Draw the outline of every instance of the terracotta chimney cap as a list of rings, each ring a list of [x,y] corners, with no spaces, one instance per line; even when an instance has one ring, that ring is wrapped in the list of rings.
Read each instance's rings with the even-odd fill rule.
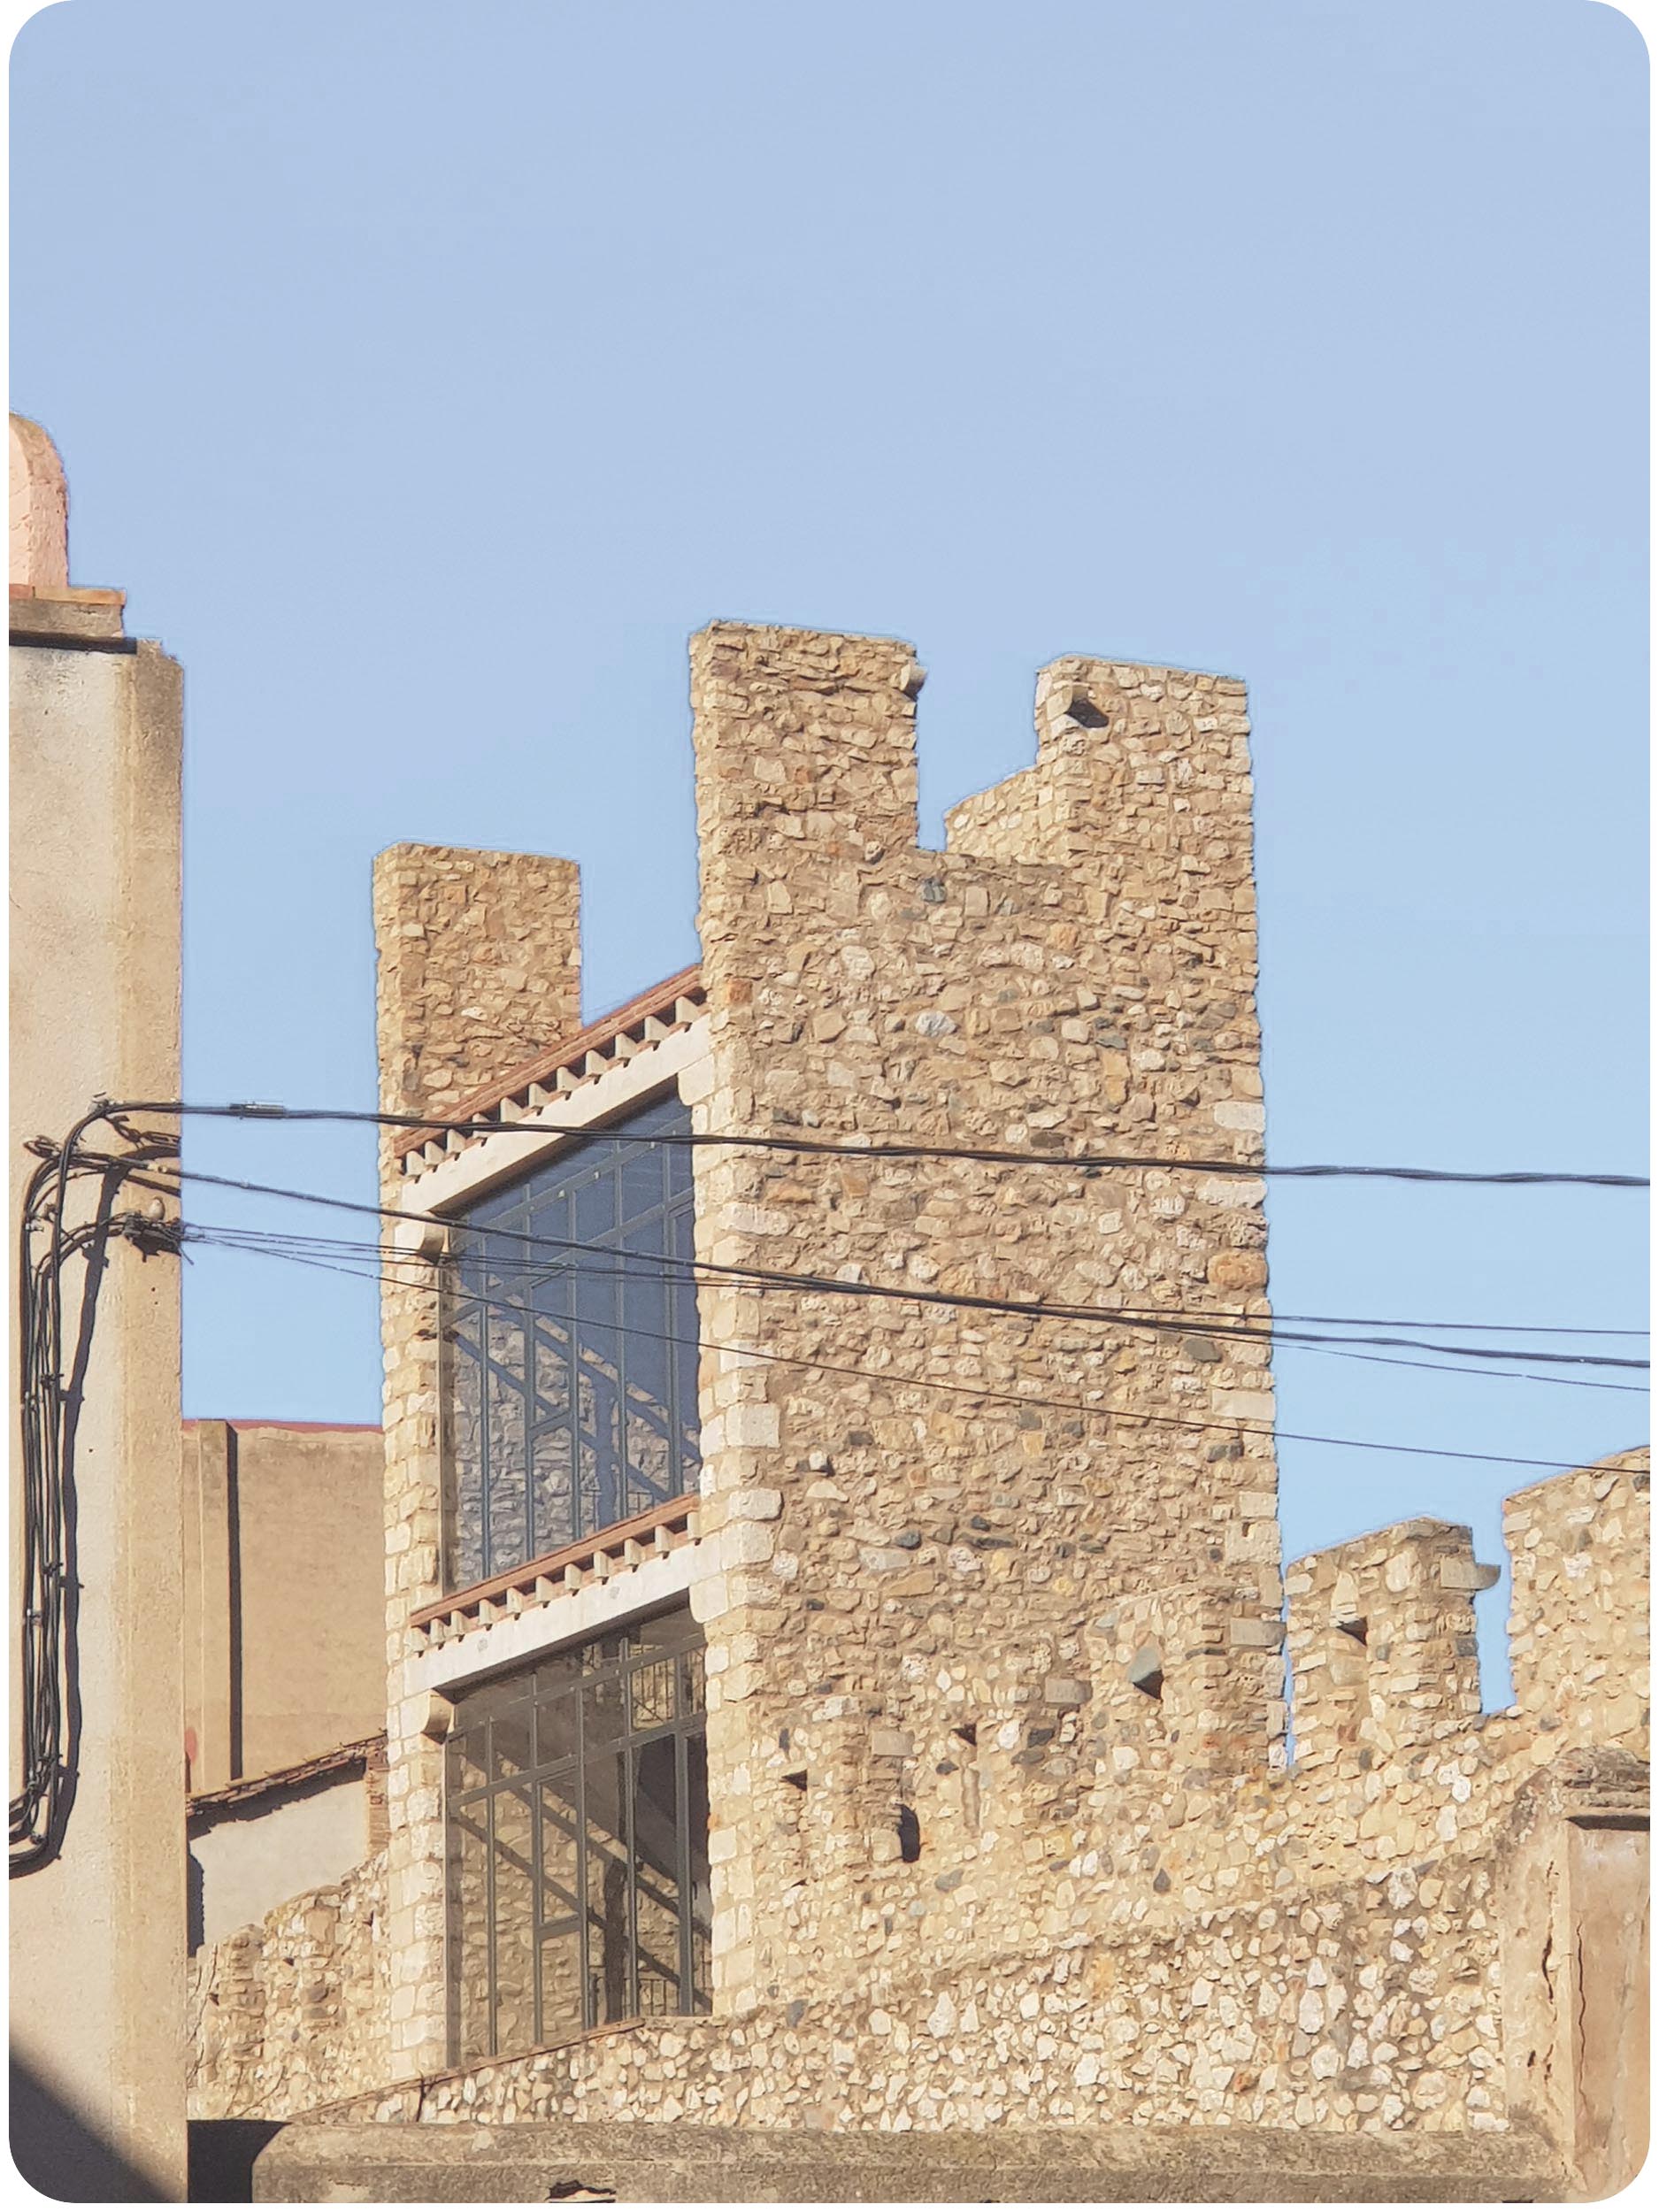
[[[12,413],[10,418],[10,526],[12,584],[58,591],[68,587],[67,529],[68,498],[64,468],[54,443],[40,425]]]

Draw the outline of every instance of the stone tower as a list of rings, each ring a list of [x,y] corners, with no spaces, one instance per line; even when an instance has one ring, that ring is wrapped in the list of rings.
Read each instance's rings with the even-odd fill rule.
[[[1133,1598],[1148,1685],[1184,1768],[1256,1765],[1284,1733],[1262,1185],[1253,1178],[710,1148],[697,1152],[699,1252],[716,1265],[830,1279],[827,1289],[703,1288],[702,1318],[705,1351],[704,1493],[723,1569],[694,1600],[708,1635],[717,2009],[742,2008],[964,1937],[1005,1910],[1018,1848],[988,1886],[962,1873],[972,1833],[1018,1828],[1033,1793],[1077,1797],[1087,1627],[1116,1601]],[[693,689],[711,1087],[695,1107],[701,1129],[822,1141],[1259,1162],[1263,1129],[1245,687],[1223,677],[1069,657],[1039,680],[1036,764],[952,812],[944,852],[918,847],[914,655],[903,642],[717,624],[693,642]],[[839,1285],[1092,1310],[1076,1319],[837,1294]]]

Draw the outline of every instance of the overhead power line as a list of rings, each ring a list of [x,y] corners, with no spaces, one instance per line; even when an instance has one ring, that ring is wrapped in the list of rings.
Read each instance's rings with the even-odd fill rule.
[[[930,1388],[1026,1409],[1061,1411],[1088,1418],[1199,1432],[1260,1437],[1272,1440],[1566,1472],[1574,1462],[1304,1433],[1227,1420],[1200,1420],[1094,1405],[1080,1400],[1060,1400],[934,1378],[903,1377],[854,1364],[823,1361],[803,1355],[777,1353],[752,1345],[723,1342],[703,1337],[677,1337],[630,1324],[609,1323],[600,1325],[657,1340],[792,1367],[855,1377],[893,1389]],[[298,1255],[272,1254],[360,1280],[385,1282],[395,1287],[417,1287],[378,1270],[370,1272]],[[523,1317],[525,1310],[508,1302],[488,1302]],[[420,1264],[411,1256],[401,1263]]]
[[[772,1150],[793,1155],[844,1156],[865,1160],[951,1160],[974,1164],[1094,1171],[1191,1172],[1248,1179],[1373,1179],[1438,1184],[1490,1186],[1564,1186],[1646,1189],[1649,1179],[1627,1174],[1537,1170],[1470,1171],[1386,1164],[1265,1164],[1225,1159],[1068,1152],[1058,1148],[1014,1148],[880,1141],[845,1141],[773,1133],[687,1132],[635,1135],[622,1130],[561,1129],[533,1122],[450,1121],[365,1110],[299,1108],[256,1101],[207,1105],[174,1102],[127,1102],[108,1110],[124,1114],[151,1112],[250,1121],[331,1122],[459,1133],[473,1137],[520,1134],[544,1139],[550,1135],[601,1136],[609,1141]]]
[[[1649,1330],[1581,1325],[1550,1325],[1406,1319],[1392,1317],[1303,1314],[1276,1309],[1265,1333],[1283,1331],[1288,1325],[1348,1329],[1375,1328],[1485,1335],[1559,1337],[1647,1340]],[[211,1174],[204,1171],[183,1171],[190,1179],[220,1187],[375,1217],[448,1228],[465,1228],[465,1223],[451,1216],[383,1206]],[[1124,1305],[1096,1309],[1099,1314],[1130,1323],[1146,1321],[1201,1333],[1250,1317],[1209,1310]],[[1523,1358],[1532,1356],[1525,1347],[1497,1350],[1489,1356]],[[1488,1356],[1479,1347],[1458,1346],[1448,1348],[1468,1356]],[[676,1256],[672,1263],[681,1268],[703,1263]],[[177,1184],[150,1186],[177,1194]],[[1412,1337],[1411,1348],[1432,1349]],[[496,1232],[535,1242],[522,1233]],[[176,1177],[181,1171],[169,1167],[166,1172]],[[562,1249],[559,1240],[544,1240]],[[1282,1333],[1273,1335],[1274,1341],[1285,1341]]]
[[[388,1245],[360,1240],[315,1237],[245,1225],[190,1223],[189,1239],[222,1249],[264,1253],[295,1259],[367,1259],[426,1266],[431,1263]],[[695,1262],[675,1262],[678,1271],[579,1265],[573,1259],[557,1263],[491,1258],[490,1276],[521,1275],[520,1298],[495,1299],[476,1289],[463,1288],[457,1294],[468,1306],[522,1315],[535,1310],[522,1301],[547,1284],[576,1279],[695,1286],[687,1271]],[[1535,1376],[1495,1367],[1461,1367],[1439,1362],[1399,1359],[1351,1348],[1346,1340],[1286,1340],[1275,1337],[1271,1340],[1286,1349],[1491,1380],[1513,1381],[1647,1395],[1647,1386],[1555,1375]],[[1200,1337],[1209,1333],[1210,1316],[1194,1315],[1179,1325],[1183,1333]],[[581,1248],[593,1259],[636,1257],[609,1247],[589,1246]],[[584,1318],[596,1328],[625,1328],[630,1325],[589,1315]],[[579,1317],[557,1314],[554,1318],[574,1322]]]
[[[492,1227],[488,1235],[533,1248],[567,1252],[605,1251],[618,1258],[683,1270],[693,1279],[728,1282],[734,1286],[776,1286],[818,1295],[835,1295],[1001,1314],[1020,1318],[1113,1324],[1144,1333],[1188,1334],[1200,1331],[1226,1340],[1258,1342],[1329,1341],[1276,1327],[1254,1328],[1237,1325],[1241,1317],[1213,1315],[1158,1318],[1109,1306],[1000,1298],[985,1294],[935,1292],[923,1287],[844,1281],[841,1278],[690,1259],[657,1252],[634,1253],[516,1230]],[[1425,1343],[1416,1338],[1376,1337],[1357,1340],[1373,1348],[1452,1352],[1474,1360],[1515,1359],[1552,1364],[1646,1370],[1647,1362],[1600,1354]],[[458,1225],[433,1213],[335,1198],[182,1168],[181,1179],[361,1214],[449,1229]]]

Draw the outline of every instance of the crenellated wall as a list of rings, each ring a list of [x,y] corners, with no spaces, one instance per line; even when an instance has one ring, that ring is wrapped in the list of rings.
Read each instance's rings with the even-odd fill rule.
[[[1476,1564],[1467,1528],[1422,1518],[1356,1539],[1295,1563],[1287,1573],[1288,1646],[1294,1684],[1297,1763],[1306,1770],[1361,1771],[1468,1726],[1481,1710],[1473,1595],[1497,1581],[1498,1569]]]
[[[1645,1449],[1615,1456],[1574,1474],[1534,1485],[1506,1501],[1503,1536],[1512,1561],[1510,1647],[1517,1703],[1547,1730],[1560,1729],[1571,1741],[1645,1747],[1651,1686],[1647,1564],[1650,1519],[1648,1455]]]
[[[1173,1670],[1201,1615],[1175,1609],[1125,1602],[1088,1640],[1088,1677],[1056,1676],[1051,1647],[966,1686],[988,1722],[965,1723],[967,1699],[941,1689],[926,1737],[902,1751],[851,1725],[834,1741],[840,1788],[879,1792],[879,1760],[926,1756],[935,1786],[922,1800],[923,1856],[865,1890],[906,1929],[905,1955],[878,1957],[857,1988],[821,1985],[734,2019],[665,2021],[609,2031],[534,2056],[430,2073],[403,2090],[361,2072],[325,2118],[649,2118],[826,2128],[1193,2123],[1370,2131],[1541,2130],[1583,2177],[1610,2187],[1628,2171],[1646,2108],[1629,2048],[1645,2003],[1646,1723],[1615,1745],[1571,1743],[1530,1705],[1479,1717],[1456,1690],[1425,1724],[1421,1672],[1385,1671],[1368,1709],[1372,1757],[1300,1759],[1286,1771],[1183,1756],[1124,1717],[1125,1694],[1148,1701],[1154,1656]],[[1428,1613],[1444,1637],[1473,1576],[1467,1531],[1413,1522],[1299,1562],[1290,1578],[1327,1594],[1346,1620],[1351,1592],[1399,1599],[1390,1633]],[[1531,1526],[1568,1529],[1618,1624],[1645,1601],[1647,1478],[1631,1455],[1524,1493]],[[308,2057],[285,2040],[291,2009],[261,1997],[271,2016],[208,2069],[219,2111],[296,2111],[316,2090]],[[846,1877],[846,1840],[802,1816],[793,1834],[795,1883]],[[1570,1617],[1555,1585],[1517,1602],[1517,1636]],[[251,1931],[215,1968],[226,2007],[253,1972]],[[282,1939],[310,1925],[323,1898],[288,1908]],[[1034,1939],[1022,1916],[1041,1898]]]
[[[382,1109],[443,1118],[466,1094],[580,1025],[580,872],[570,861],[539,856],[403,843],[379,855],[373,869],[373,909],[378,961],[378,1043]]]
[[[403,1690],[408,1614],[439,1595],[439,1343],[430,1289],[393,1288],[386,1300],[390,1843],[376,1947],[346,1944],[341,1969],[383,2009],[332,2117],[642,2117],[842,2128],[1167,2121],[1399,2132],[1544,2128],[1584,2171],[1613,2170],[1633,2136],[1629,2080],[1583,2033],[1520,1916],[1542,1894],[1575,1956],[1624,1955],[1640,1857],[1647,1733],[1647,1460],[1633,1453],[1522,1492],[1509,1506],[1516,1705],[1481,1714],[1472,1599],[1494,1578],[1463,1527],[1424,1518],[1280,1566],[1269,1358],[1248,736],[1243,686],[1225,678],[1071,657],[1038,679],[1036,764],[951,812],[944,852],[916,844],[913,654],[899,641],[716,624],[692,645],[707,1047],[679,1075],[698,1131],[1219,1162],[1225,1174],[699,1148],[695,1162],[701,1260],[928,1294],[1115,1310],[1060,1317],[710,1281],[700,1293],[703,1478],[690,1600],[707,1637],[715,2017],[615,2028],[555,2050],[446,2070],[441,1712]],[[397,849],[377,874],[385,1099],[438,1111],[576,1024],[574,872],[503,856]],[[246,2037],[217,2068],[238,2111],[296,2109],[317,2087],[290,2049],[286,2005],[245,1996],[271,1931],[210,1970]],[[522,927],[539,932],[549,995],[529,1017]]]
[[[712,1149],[697,1154],[698,1249],[710,1260],[942,1294],[1126,1308],[1147,1328],[716,1286],[701,1300],[710,1338],[766,1346],[768,1363],[707,1356],[703,1486],[725,1570],[695,1594],[709,1642],[717,2010],[737,2012],[887,1970],[928,1939],[902,1828],[941,1793],[935,1712],[945,1697],[1011,1816],[1023,1793],[995,1770],[1058,1740],[1025,1732],[996,1675],[1042,1644],[1048,1677],[1080,1675],[1085,1624],[1103,1605],[1166,1579],[1202,1591],[1219,1644],[1273,1635],[1279,1603],[1260,1180],[922,1161],[824,1159]],[[1185,672],[1072,658],[1040,680],[1037,765],[953,813],[945,852],[917,847],[914,655],[900,641],[717,625],[693,641],[693,693],[711,1086],[695,1108],[702,1128],[1033,1149],[1092,1147],[1256,1164],[1262,1144],[1247,723],[1242,684]],[[1264,1747],[1283,1709],[1261,1666],[1212,1669],[1200,1696],[1206,1737]],[[1024,1879],[1004,1880],[1014,1942],[1039,1940],[1043,1915]],[[722,1521],[727,1502],[764,1491],[780,1501],[773,1518]],[[799,1878],[802,1824],[817,1842]]]

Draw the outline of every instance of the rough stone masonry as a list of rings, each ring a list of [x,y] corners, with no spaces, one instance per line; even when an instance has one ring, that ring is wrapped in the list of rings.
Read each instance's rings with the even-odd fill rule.
[[[1138,1325],[710,1281],[701,1290],[703,1464],[695,1609],[707,1639],[714,2011],[609,2028],[560,2047],[453,2070],[446,2054],[442,1732],[403,1687],[410,1614],[440,1596],[440,1328],[435,1294],[403,1281],[385,1300],[390,1845],[385,1864],[203,1962],[199,2113],[326,2120],[615,2120],[885,2131],[1167,2124],[1460,2139],[1536,2137],[1588,2193],[1623,2178],[1643,2121],[1627,2047],[1645,1970],[1647,1455],[1635,1453],[1520,1494],[1509,1508],[1517,1706],[1480,1713],[1471,1598],[1492,1579],[1461,1526],[1420,1519],[1280,1569],[1261,1178],[708,1148],[695,1154],[697,1256],[718,1269],[802,1271],[844,1284],[1120,1310]],[[941,852],[917,842],[914,653],[896,641],[718,623],[692,642],[707,1056],[680,1086],[698,1130],[1260,1164],[1263,1136],[1246,694],[1231,678],[1069,657],[1039,678],[1035,764],[953,810]],[[438,1118],[578,1027],[575,871],[557,860],[403,846],[376,869],[383,1102]],[[1621,2014],[1587,2026],[1576,1993],[1617,1965]],[[299,1928],[306,1980],[258,1962]],[[339,2019],[349,2058],[318,2058],[318,2024]],[[382,1156],[388,1203],[404,1189],[398,1144]]]

